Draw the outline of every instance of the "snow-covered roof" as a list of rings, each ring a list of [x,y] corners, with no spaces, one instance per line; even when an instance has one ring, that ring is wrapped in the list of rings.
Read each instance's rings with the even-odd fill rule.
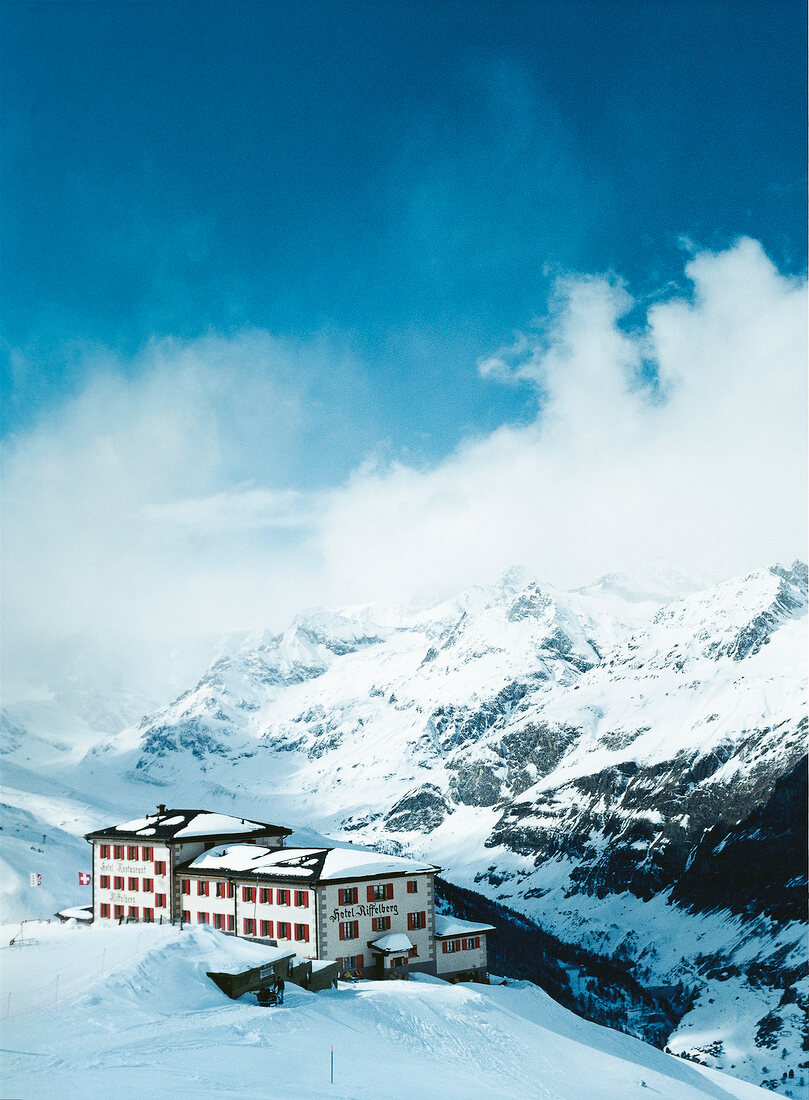
[[[66,908],[59,911],[56,916],[64,920],[74,919],[79,921],[90,922],[93,920],[92,906],[76,906]]]
[[[87,834],[85,839],[124,839],[147,838],[161,841],[220,836],[224,838],[243,836],[286,836],[291,830],[275,825],[198,809],[183,810],[158,808],[158,812]]]
[[[267,947],[265,953],[260,962],[251,961],[251,966],[245,966],[243,961],[238,960],[222,965],[217,969],[216,973],[227,974],[233,976],[243,974],[247,970],[254,969],[260,966],[269,966],[285,959],[292,959],[296,956],[294,950],[279,947],[275,948]]]
[[[320,879],[342,879],[348,877],[370,877],[386,874],[402,874],[422,872],[431,872],[439,870],[434,865],[380,853],[355,850],[351,848],[328,849]]]
[[[398,954],[407,953],[412,949],[413,945],[407,935],[403,933],[391,933],[371,942],[370,947],[385,954]]]
[[[323,860],[323,849],[272,849],[253,844],[240,844],[236,843],[217,847],[201,854],[187,865],[187,870],[198,871],[242,872],[308,879],[316,877]]]
[[[468,921],[452,916],[435,914],[435,937],[440,938],[484,933],[496,931],[493,926]]]
[[[403,858],[349,848],[294,848],[272,849],[252,844],[227,844],[207,851],[185,865],[186,871],[257,875],[285,880],[292,879],[306,882],[341,881],[385,876],[435,872],[439,869],[433,865]]]

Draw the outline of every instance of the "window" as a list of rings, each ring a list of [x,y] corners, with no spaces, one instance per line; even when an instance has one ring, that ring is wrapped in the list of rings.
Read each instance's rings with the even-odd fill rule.
[[[276,904],[286,906],[290,905],[290,891],[286,889],[278,889],[276,892]]]
[[[227,930],[232,932],[235,928],[235,919],[233,915],[227,915]]]
[[[149,907],[145,907],[143,911],[143,917],[144,921],[149,922],[153,922],[154,918],[154,910]]]
[[[204,912],[198,912],[197,917],[197,924],[209,924],[209,914]]]
[[[358,900],[358,889],[355,887],[351,888],[343,888],[338,890],[338,904],[342,906],[356,904]]]
[[[149,846],[144,846],[142,849],[142,857],[141,857],[143,861],[151,861],[153,858],[153,848]]]
[[[364,966],[364,955],[360,954],[360,955],[341,957],[337,959],[338,964],[341,970],[362,970]]]
[[[100,906],[100,914],[101,918],[109,918],[110,914],[110,906],[106,903],[102,903]]]
[[[191,920],[190,911],[186,910],[182,910],[182,921],[189,924]]]
[[[407,880],[407,894],[413,894],[418,892],[418,880]]]
[[[166,861],[155,861],[154,870],[155,875],[160,876],[166,876]]]
[[[124,845],[115,845],[113,849],[113,854],[115,859],[124,859]]]
[[[308,907],[309,902],[308,897],[308,891],[295,890],[295,907]]]
[[[105,889],[109,889],[110,885],[110,876],[106,875],[102,875],[100,878],[100,887]]]
[[[277,939],[291,939],[291,925],[287,922],[278,922],[277,927]]]
[[[442,953],[454,953],[461,950],[461,940],[454,940],[450,941],[444,941],[442,945]]]
[[[272,903],[272,890],[267,888],[261,888],[259,891],[259,902],[265,904]]]
[[[119,920],[123,918],[124,914],[124,907],[121,905],[114,905],[114,917]]]
[[[199,880],[197,883],[197,896],[209,896],[209,882],[206,880]]]
[[[213,916],[213,925],[215,929],[224,930],[225,924],[225,919],[223,914],[214,913]]]
[[[348,921],[339,923],[339,938],[342,940],[354,939],[358,938],[358,921]]]
[[[104,859],[108,859],[110,855],[110,846],[107,844],[100,844],[100,858]]]
[[[246,935],[255,935],[255,920],[251,918],[243,918],[243,933]]]
[[[158,908],[166,908],[166,894],[155,894],[155,906]]]
[[[139,879],[136,877],[128,877],[128,890],[131,892],[135,892],[139,891]]]
[[[409,954],[409,958],[418,957],[418,950],[417,946],[410,947]]]
[[[154,888],[154,883],[153,879],[149,878],[144,878],[142,881],[142,888],[144,892],[153,892]]]
[[[138,859],[139,851],[138,846],[128,846],[127,852],[127,856],[128,860],[133,861],[137,861]]]
[[[242,887],[242,900],[245,902],[255,902],[256,898],[256,887]]]
[[[260,932],[261,936],[267,938],[272,937],[273,933],[273,922],[266,920],[262,920],[260,923]]]
[[[139,907],[135,906],[129,906],[128,911],[128,919],[133,919],[137,920],[139,917]]]
[[[393,898],[393,886],[391,883],[382,885],[369,885],[367,888],[367,899],[369,902],[374,901],[388,900]]]
[[[182,879],[182,891],[183,895],[190,895],[191,891],[190,880],[188,879]]]
[[[121,876],[115,876],[113,880],[115,890],[124,890],[124,878]]]
[[[424,929],[426,926],[426,911],[407,913],[407,927],[409,931],[413,930]]]
[[[375,932],[385,931],[390,929],[391,925],[391,920],[390,916],[372,918],[372,930]]]
[[[307,942],[309,941],[309,926],[306,924],[295,924],[295,940]]]

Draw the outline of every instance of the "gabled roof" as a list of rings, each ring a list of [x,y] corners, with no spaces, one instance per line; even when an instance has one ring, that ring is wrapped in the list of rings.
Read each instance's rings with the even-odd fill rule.
[[[447,938],[492,932],[496,931],[494,926],[463,920],[454,916],[435,914],[435,938]]]
[[[431,864],[350,848],[293,848],[271,849],[253,845],[235,843],[214,848],[181,865],[183,870],[194,874],[233,875],[253,877],[278,881],[293,881],[308,884],[328,882],[339,882],[422,873],[435,873],[440,869]]]
[[[130,821],[86,834],[87,841],[99,839],[115,841],[132,839],[160,841],[177,841],[215,837],[225,840],[231,839],[289,835],[291,830],[283,827],[198,809],[166,809]]]
[[[403,933],[391,933],[369,943],[371,949],[386,955],[396,955],[407,954],[414,946],[408,936]]]

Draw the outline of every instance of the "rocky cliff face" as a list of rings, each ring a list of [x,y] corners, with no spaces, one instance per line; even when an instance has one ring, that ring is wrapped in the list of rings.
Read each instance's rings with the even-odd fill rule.
[[[511,573],[494,586],[423,611],[369,610],[303,614],[281,635],[255,638],[215,664],[195,688],[83,762],[84,775],[100,780],[123,768],[140,784],[169,785],[209,804],[215,799],[269,819],[285,816],[361,842],[438,859],[448,879],[529,917],[558,939],[622,962],[646,986],[689,988],[688,1003],[719,1045],[691,1042],[687,1015],[670,1041],[683,1052],[758,1080],[782,1081],[769,1062],[794,1067],[805,979],[800,974],[804,836],[801,787],[806,749],[807,566],[796,562],[789,570],[776,565],[702,591],[678,576],[612,576],[577,592],[563,593]],[[731,1037],[720,1012],[730,988],[715,975],[730,967],[738,1018]]]

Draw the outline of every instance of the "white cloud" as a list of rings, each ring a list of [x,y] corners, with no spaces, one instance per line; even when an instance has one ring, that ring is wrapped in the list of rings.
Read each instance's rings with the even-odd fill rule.
[[[94,378],[80,396],[4,447],[4,644],[6,681],[42,678],[76,638],[115,639],[159,653],[202,633],[281,625],[301,605],[450,592],[520,562],[556,584],[582,583],[605,571],[660,557],[721,575],[806,552],[806,286],[779,274],[756,242],[744,239],[727,252],[696,254],[685,268],[694,293],[659,302],[649,310],[645,331],[631,334],[620,325],[633,300],[614,278],[566,278],[548,318],[478,365],[489,378],[536,387],[539,411],[534,421],[467,440],[432,469],[367,461],[335,489],[325,452],[321,488],[307,488],[296,474],[296,457],[312,445],[310,394],[304,383],[308,354],[322,366],[324,348],[289,347],[257,331],[194,341],[156,340],[124,374],[112,358],[96,357]]]
[[[380,592],[459,586],[518,562],[561,584],[579,583],[607,570],[661,557],[721,575],[806,551],[806,285],[781,277],[755,241],[742,240],[726,252],[697,254],[686,267],[694,295],[660,302],[649,310],[647,330],[632,336],[618,323],[633,303],[625,288],[608,279],[568,279],[561,284],[554,311],[538,331],[522,335],[479,365],[485,375],[531,383],[542,391],[541,413],[529,426],[504,427],[487,437],[466,443],[438,467],[425,473],[401,466],[359,474],[331,498],[323,539],[328,566],[348,597],[374,583]],[[655,363],[659,383],[653,386],[640,368]]]

